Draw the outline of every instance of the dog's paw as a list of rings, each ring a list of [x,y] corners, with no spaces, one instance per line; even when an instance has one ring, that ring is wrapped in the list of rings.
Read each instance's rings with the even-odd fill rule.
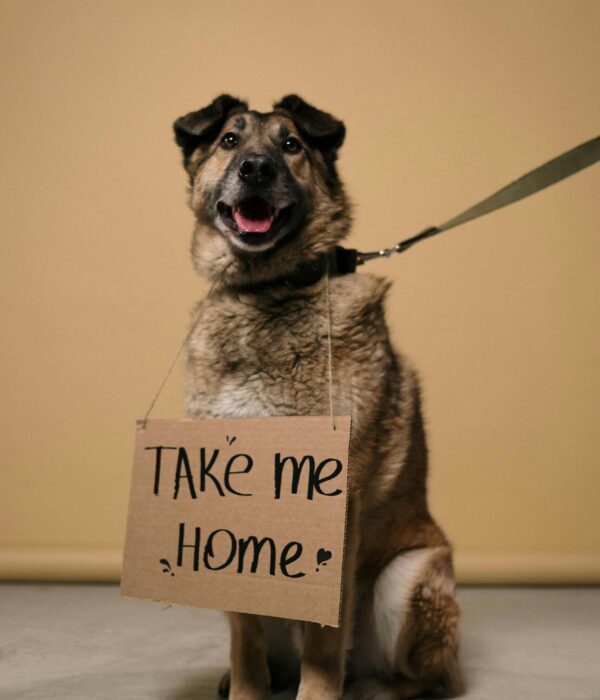
[[[343,696],[343,700],[398,700],[398,695],[391,689],[378,679],[374,678],[369,678],[356,681],[347,687]]]
[[[218,686],[218,698],[233,700],[267,700],[271,694],[266,691],[257,690],[252,688],[247,687],[231,691],[231,675],[229,670],[223,674]]]
[[[230,687],[230,671],[227,671],[222,677],[219,683],[218,688],[218,697],[221,698],[225,698],[225,699],[229,697]]]

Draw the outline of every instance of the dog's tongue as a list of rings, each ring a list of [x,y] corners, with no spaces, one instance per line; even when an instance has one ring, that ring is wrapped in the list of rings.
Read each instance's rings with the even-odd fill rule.
[[[259,198],[250,198],[240,203],[240,205],[234,208],[233,213],[234,219],[240,232],[245,233],[266,233],[270,230],[274,217],[274,213],[272,208],[269,203]]]

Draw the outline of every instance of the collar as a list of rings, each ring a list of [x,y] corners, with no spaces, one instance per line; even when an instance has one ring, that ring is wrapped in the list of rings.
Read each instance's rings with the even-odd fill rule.
[[[301,263],[290,273],[274,279],[247,285],[234,286],[237,291],[255,291],[285,285],[300,289],[316,285],[328,272],[330,277],[336,277],[354,273],[358,264],[357,251],[353,249],[347,249],[339,246],[330,252],[322,254],[312,260]]]

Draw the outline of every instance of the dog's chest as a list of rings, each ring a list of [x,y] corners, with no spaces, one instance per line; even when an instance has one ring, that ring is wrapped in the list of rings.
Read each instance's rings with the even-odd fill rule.
[[[226,300],[208,306],[202,315],[189,345],[188,382],[188,413],[196,417],[247,417],[269,415],[322,414],[328,412],[328,335],[327,316],[318,300],[310,301],[304,299],[278,305],[254,306]]]

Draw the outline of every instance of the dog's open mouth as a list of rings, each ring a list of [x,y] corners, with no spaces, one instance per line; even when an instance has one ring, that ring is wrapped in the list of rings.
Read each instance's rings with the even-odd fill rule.
[[[233,207],[232,214],[238,229],[242,233],[266,233],[270,230],[277,213],[277,210],[266,201],[258,197],[253,197],[244,200],[238,205]]]
[[[272,204],[258,196],[252,196],[233,206],[228,206],[222,201],[217,204],[219,213],[229,228],[233,228],[243,240],[249,243],[257,243],[266,242],[274,233],[288,218],[293,205],[289,205],[281,209],[277,209]]]

